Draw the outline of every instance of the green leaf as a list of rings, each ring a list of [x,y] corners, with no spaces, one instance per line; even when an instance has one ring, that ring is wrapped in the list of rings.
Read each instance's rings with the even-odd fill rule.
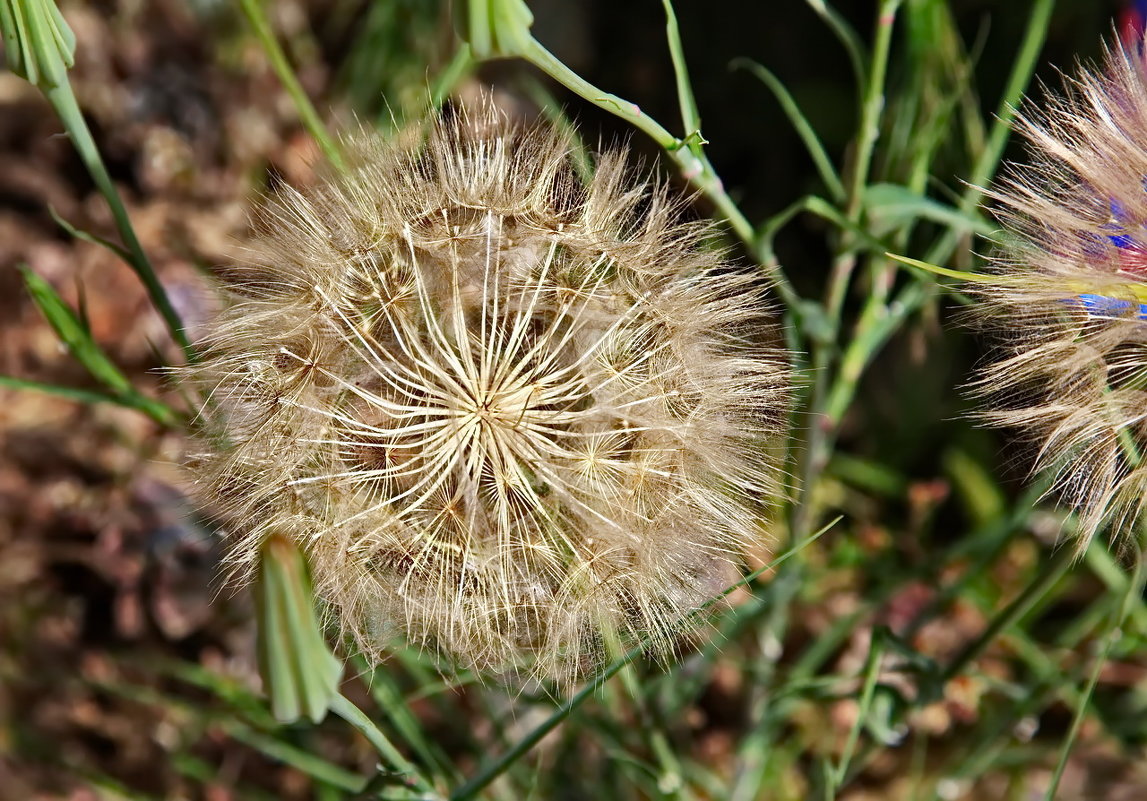
[[[329,786],[356,793],[364,788],[367,780],[291,742],[293,733],[277,725],[266,711],[265,704],[234,678],[217,674],[197,664],[157,658],[153,655],[140,658],[125,656],[124,662],[133,666],[133,679],[116,674],[99,677],[85,677],[83,681],[104,693],[151,706],[183,721],[182,748],[193,748],[196,741],[205,734],[211,738],[217,730],[277,761],[287,764]],[[171,678],[211,692],[224,703],[224,709],[190,700],[181,693],[159,690],[149,681],[141,683],[139,676]],[[192,771],[189,775],[198,781],[208,782],[216,777],[218,769],[196,763],[188,766]],[[250,795],[249,788],[244,788],[241,798],[264,797]],[[173,750],[172,757],[177,757],[181,751]]]
[[[838,452],[833,454],[826,468],[828,474],[844,482],[874,494],[890,498],[897,498],[903,495],[908,485],[908,478],[893,468],[878,461],[855,456],[844,452]]]
[[[862,728],[871,714],[883,655],[884,641],[879,629],[872,632],[864,670],[856,717],[849,731],[840,760],[832,776],[832,788],[835,793],[843,784],[858,743]]]
[[[999,485],[987,469],[965,450],[959,447],[952,447],[945,452],[942,459],[945,472],[949,477],[969,517],[977,528],[1003,516],[1007,507],[1007,501]]]
[[[464,77],[474,69],[475,63],[471,49],[467,44],[462,43],[450,61],[431,84],[430,101],[431,109],[435,111],[441,108],[447,98],[455,89]]]
[[[936,275],[954,278],[962,281],[985,282],[999,280],[998,276],[954,270],[908,257],[886,252],[886,256],[896,262]]]
[[[983,217],[973,212],[967,213],[922,195],[903,185],[887,183],[879,183],[866,187],[864,195],[864,204],[874,232],[879,234],[898,229],[917,219],[926,219],[957,230],[973,232],[988,237],[996,230]]]
[[[330,709],[358,730],[393,769],[385,768],[380,764],[378,774],[368,787],[401,784],[408,787],[415,787],[427,793],[423,797],[429,800],[437,797],[433,792],[430,784],[421,774],[413,764],[406,759],[367,715],[344,696],[337,693],[331,700]]]
[[[131,254],[120,245],[109,240],[74,226],[58,214],[53,207],[49,205],[48,210],[54,221],[72,237],[103,247],[130,264],[132,259]]]
[[[66,71],[74,65],[75,36],[52,0],[0,0],[0,27],[9,69],[44,90],[54,88],[66,81]]]
[[[837,207],[819,196],[805,196],[766,220],[759,228],[759,244],[763,254],[767,256],[773,253],[772,243],[779,231],[801,213],[808,212],[832,223],[856,237],[859,246],[875,253],[884,253],[888,246],[875,237],[864,227],[852,221]]]
[[[319,146],[327,160],[334,166],[341,169],[344,165],[341,151],[323,123],[290,64],[284,51],[275,36],[261,0],[239,0],[240,8],[254,32],[280,81],[292,100],[302,123]]]
[[[800,321],[800,330],[810,342],[825,343],[830,342],[834,332],[833,323],[829,319],[823,305],[817,301],[806,299],[800,299],[794,309],[794,313]]]

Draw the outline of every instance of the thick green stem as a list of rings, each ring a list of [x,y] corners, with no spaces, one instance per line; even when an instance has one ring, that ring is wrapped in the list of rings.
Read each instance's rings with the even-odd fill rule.
[[[796,530],[804,530],[812,525],[815,514],[811,503],[816,477],[822,472],[833,443],[840,417],[826,414],[827,399],[835,382],[830,373],[839,349],[839,327],[845,297],[856,262],[855,239],[846,234],[841,237],[841,243],[831,271],[824,303],[824,318],[830,326],[824,337],[813,343],[812,366],[815,378],[808,404],[807,429],[810,435],[799,466],[800,494],[791,525]],[[883,0],[878,10],[875,43],[859,119],[856,154],[848,180],[845,219],[854,226],[860,219],[863,209],[863,197],[879,132],[881,114],[884,106],[884,87],[895,16],[901,0]]]
[[[686,140],[678,139],[659,123],[641,111],[639,106],[598,88],[583,79],[555,57],[535,39],[531,39],[521,56],[571,91],[597,106],[625,120],[652,138],[680,168],[682,175],[699,189],[716,204],[739,238],[748,246],[752,246],[754,239],[753,227],[728,196],[707,158],[699,157]]]
[[[725,190],[724,185],[704,152],[696,131],[689,132],[685,139],[677,138],[658,122],[641,111],[639,106],[600,89],[582,78],[531,37],[518,54],[557,82],[589,102],[625,120],[652,138],[677,165],[682,176],[711,200],[750,253],[757,255],[757,245],[755,229]],[[776,283],[778,293],[786,304],[792,307],[799,298],[777,264],[770,264],[770,274]],[[695,116],[685,113],[688,119],[695,120]]]
[[[853,337],[841,358],[841,367],[834,380],[824,410],[827,417],[824,427],[833,431],[854,398],[860,376],[886,342],[932,294],[930,283],[914,281],[899,291],[890,303],[885,300],[891,288],[889,265],[883,265],[881,273],[875,273],[874,283],[879,293],[869,298]],[[1024,36],[996,114],[996,120],[985,148],[973,167],[969,183],[957,207],[964,212],[973,210],[984,194],[982,186],[996,171],[1010,133],[1016,107],[1033,74],[1035,62],[1045,40],[1054,0],[1036,0]],[[928,252],[924,262],[939,263],[947,260],[959,241],[960,232],[950,228]],[[810,460],[822,459],[826,450],[821,443],[815,450],[810,443]]]

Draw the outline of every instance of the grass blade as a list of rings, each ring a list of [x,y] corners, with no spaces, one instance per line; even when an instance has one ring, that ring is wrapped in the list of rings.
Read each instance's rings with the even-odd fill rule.
[[[961,651],[945,669],[939,680],[941,687],[962,673],[987,647],[998,636],[1019,620],[1050,591],[1071,566],[1075,553],[1070,547],[1060,547],[1044,565],[1029,585],[1004,609],[993,618],[984,632]]]
[[[304,126],[319,146],[327,160],[340,169],[344,166],[341,153],[302,87],[273,32],[259,0],[239,0],[240,7],[264,50],[277,76],[292,100]]]
[[[749,59],[740,58],[733,61],[732,66],[747,69],[764,84],[773,94],[812,158],[815,166],[831,197],[837,203],[843,203],[845,199],[845,191],[842,181],[820,139],[816,132],[785,85],[769,70],[762,65]]]
[[[867,79],[867,53],[859,35],[843,16],[823,0],[806,0],[807,5],[822,19],[844,47],[850,62],[856,84],[858,96]]]
[[[110,403],[134,408],[122,398],[92,390],[88,390],[24,379],[4,375],[0,375],[0,387],[4,387],[18,390],[27,390],[45,393],[83,403]]]
[[[39,310],[71,353],[94,378],[117,395],[124,395],[132,392],[133,388],[130,382],[93,339],[88,328],[48,282],[22,265],[21,270],[27,290]]]
[[[234,724],[224,724],[223,729],[231,738],[260,752],[272,759],[290,766],[320,782],[350,793],[358,793],[367,785],[367,779],[318,757],[306,750],[289,744],[273,736],[262,733],[245,726]]]
[[[1132,606],[1142,597],[1143,585],[1142,559],[1136,559],[1133,575],[1127,582],[1117,613],[1112,621],[1112,626],[1105,636],[1086,685],[1081,695],[1067,735],[1063,743],[1055,771],[1045,796],[1045,801],[1054,801],[1060,783],[1074,744],[1087,713],[1092,696],[1112,648],[1121,636],[1121,630],[1130,613]]]
[[[71,236],[77,239],[104,247],[126,262],[130,263],[132,258],[130,253],[120,245],[105,238],[96,235],[74,226],[58,214],[53,206],[48,205],[48,211],[53,220]]]
[[[883,637],[880,630],[872,631],[868,655],[864,669],[864,678],[855,721],[850,729],[839,763],[832,775],[832,788],[834,794],[843,785],[863,727],[871,709],[879,676],[884,647]]]
[[[50,284],[25,266],[20,266],[25,285],[33,301],[62,342],[92,377],[111,392],[105,393],[67,388],[35,381],[27,381],[10,377],[2,379],[5,385],[16,388],[38,390],[84,402],[109,402],[135,409],[147,415],[165,427],[176,426],[180,416],[170,407],[140,393],[94,340],[87,325],[58,294]]]

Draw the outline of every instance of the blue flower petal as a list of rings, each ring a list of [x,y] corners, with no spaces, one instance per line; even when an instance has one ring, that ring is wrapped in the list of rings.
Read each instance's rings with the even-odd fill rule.
[[[1147,321],[1147,304],[1143,303],[1136,304],[1132,301],[1093,294],[1082,294],[1066,302],[1081,306],[1087,313],[1095,317],[1120,319],[1129,317],[1133,309],[1137,308],[1137,316],[1139,320]]]

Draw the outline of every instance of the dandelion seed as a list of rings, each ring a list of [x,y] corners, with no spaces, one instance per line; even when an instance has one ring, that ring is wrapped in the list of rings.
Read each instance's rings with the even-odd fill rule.
[[[492,670],[526,668],[541,676],[571,678],[597,665],[611,645],[651,640],[654,652],[666,657],[695,611],[728,586],[747,551],[762,542],[763,513],[781,489],[770,451],[786,421],[788,380],[783,353],[773,348],[759,279],[731,268],[707,243],[707,227],[677,222],[681,210],[664,192],[631,182],[621,153],[603,155],[588,185],[575,178],[567,141],[549,128],[515,128],[488,106],[435,122],[424,142],[401,146],[366,135],[348,143],[351,167],[309,195],[288,191],[264,212],[263,261],[237,274],[234,305],[217,319],[198,378],[212,398],[212,420],[230,445],[203,455],[197,470],[209,497],[240,523],[232,561],[244,570],[270,534],[292,537],[308,554],[317,590],[366,653],[379,658],[397,633],[433,648],[456,664]]]
[[[1002,204],[1000,215],[1010,234],[996,262],[997,279],[973,287],[981,297],[984,324],[1000,333],[1002,353],[983,369],[973,388],[994,405],[985,416],[990,422],[1020,429],[1038,447],[1037,468],[1051,474],[1056,493],[1077,513],[1080,553],[1101,530],[1124,543],[1139,535],[1147,494],[1147,464],[1142,460],[1147,438],[1147,76],[1138,45],[1109,52],[1102,70],[1067,81],[1065,96],[1052,98],[1046,111],[1021,119],[1021,127],[1033,149],[1033,162],[1015,167],[1000,188],[990,194]]]

